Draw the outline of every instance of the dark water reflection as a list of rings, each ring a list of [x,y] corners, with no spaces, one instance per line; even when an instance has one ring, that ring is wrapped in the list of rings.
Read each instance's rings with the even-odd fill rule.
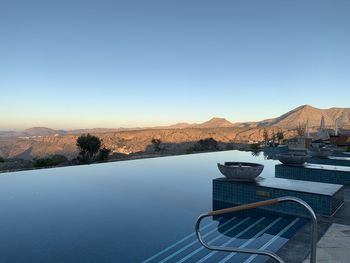
[[[216,162],[235,161],[250,161],[262,163],[266,166],[261,176],[274,176],[274,167],[275,161],[265,160],[262,154],[254,156],[249,152],[228,151],[222,152],[120,162],[10,173],[0,174],[0,206],[2,212],[0,218],[1,233],[0,238],[1,249],[0,262],[139,262],[187,234],[193,232],[194,223],[199,213],[212,209],[212,179],[222,176],[216,168]]]

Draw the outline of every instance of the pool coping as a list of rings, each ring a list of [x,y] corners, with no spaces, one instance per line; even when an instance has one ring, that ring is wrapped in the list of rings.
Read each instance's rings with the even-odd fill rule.
[[[293,179],[280,178],[272,177],[259,177],[261,178],[257,178],[255,182],[243,182],[239,181],[239,183],[246,184],[253,184],[258,187],[263,187],[275,189],[287,190],[293,192],[300,192],[309,194],[313,194],[327,196],[332,196],[336,194],[340,191],[344,189],[344,185],[337,184],[333,184],[318,182],[309,181],[305,181]],[[334,188],[334,192],[330,193],[312,191],[308,191],[309,189],[302,190],[298,189],[298,190],[290,189],[290,185],[283,188],[280,187],[280,185],[272,186],[263,184],[262,181],[273,181],[286,182],[290,182],[299,185],[308,185],[321,186],[327,184],[329,187]],[[214,180],[224,181],[228,181],[233,183],[238,182],[233,180],[229,180],[224,177],[219,177],[221,178],[215,178]]]

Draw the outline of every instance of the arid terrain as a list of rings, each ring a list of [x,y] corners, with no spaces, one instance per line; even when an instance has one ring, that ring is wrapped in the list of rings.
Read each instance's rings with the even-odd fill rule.
[[[326,127],[330,129],[334,129],[334,124],[336,119],[340,119],[340,126],[346,128],[350,127],[350,108],[342,108],[320,109],[305,105],[297,108],[279,117],[258,122],[232,123],[222,118],[214,118],[201,124],[193,124],[181,123],[166,127],[161,127],[126,129],[121,128],[117,129],[84,129],[68,131],[51,129],[42,127],[31,128],[21,132],[11,132],[13,131],[0,132],[0,155],[4,158],[19,158],[27,160],[59,154],[63,155],[70,159],[77,156],[76,139],[82,133],[90,133],[95,135],[102,139],[105,147],[111,149],[113,155],[117,153],[128,154],[138,152],[152,153],[153,149],[151,143],[152,139],[160,139],[162,149],[166,152],[173,154],[185,153],[188,148],[199,140],[211,137],[220,143],[225,147],[230,144],[244,144],[260,142],[263,140],[264,129],[266,129],[270,135],[274,132],[282,130],[286,139],[297,135],[296,127],[305,125],[308,119],[311,130],[316,130],[319,126],[321,117],[324,116]]]

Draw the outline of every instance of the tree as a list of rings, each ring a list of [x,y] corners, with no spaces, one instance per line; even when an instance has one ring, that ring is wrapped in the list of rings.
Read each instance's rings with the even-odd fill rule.
[[[151,141],[152,144],[155,152],[160,152],[162,150],[160,146],[161,142],[161,140],[159,139],[154,139],[154,137]]]
[[[211,138],[202,139],[200,140],[186,151],[188,153],[198,152],[207,151],[214,151],[219,150],[218,142],[214,139],[210,137]]]
[[[266,129],[264,129],[263,134],[264,142],[266,146],[269,141],[269,137],[268,133]]]
[[[259,150],[260,148],[260,144],[258,143],[254,143],[250,144],[251,149],[254,150]]]
[[[298,136],[301,137],[304,135],[305,131],[305,127],[303,126],[299,123],[297,128],[296,129]]]
[[[198,141],[198,144],[201,146],[202,150],[218,150],[218,142],[214,139],[210,137],[211,138],[202,139]]]
[[[275,146],[276,137],[275,130],[273,130],[272,133],[272,139],[271,137],[272,141],[273,146]]]
[[[284,132],[281,130],[279,130],[276,135],[278,142],[281,143],[281,142],[284,138]]]
[[[79,160],[83,162],[88,162],[86,163],[92,162],[97,152],[99,152],[101,145],[101,141],[98,137],[88,134],[86,135],[84,134],[77,138],[76,146],[78,147],[79,151]]]
[[[104,147],[99,150],[98,159],[100,161],[107,161],[110,153],[111,151],[111,150],[105,147]]]

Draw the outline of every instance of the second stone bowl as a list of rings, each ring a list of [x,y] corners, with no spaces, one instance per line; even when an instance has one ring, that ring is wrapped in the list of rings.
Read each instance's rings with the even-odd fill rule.
[[[302,165],[309,160],[311,156],[304,154],[300,154],[287,153],[283,154],[277,154],[276,156],[281,163],[288,165],[297,165],[301,166]]]
[[[264,168],[264,165],[256,163],[240,162],[225,162],[224,164],[220,164],[220,163],[217,164],[218,168],[220,171],[227,179],[239,181],[254,181],[256,177],[260,175]]]

